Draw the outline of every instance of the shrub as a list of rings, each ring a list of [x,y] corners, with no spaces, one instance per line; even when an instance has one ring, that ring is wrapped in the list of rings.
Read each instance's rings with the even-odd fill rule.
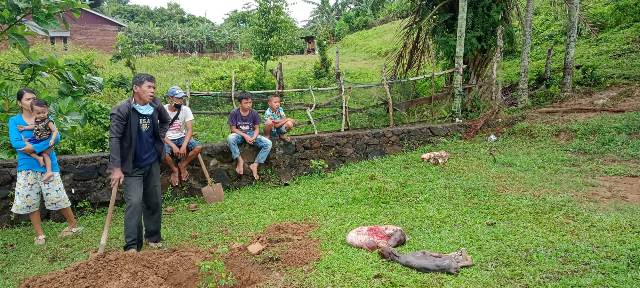
[[[606,81],[606,77],[600,73],[599,74],[598,68],[594,65],[584,65],[579,69],[580,73],[576,80],[577,84],[582,86],[595,87],[602,86]]]

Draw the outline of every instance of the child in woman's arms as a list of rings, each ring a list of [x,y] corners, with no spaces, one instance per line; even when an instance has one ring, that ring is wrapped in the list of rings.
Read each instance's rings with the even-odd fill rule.
[[[31,109],[35,119],[35,124],[24,126],[18,125],[18,131],[32,130],[33,132],[32,136],[27,141],[31,144],[36,144],[48,140],[50,148],[42,152],[41,155],[34,153],[27,153],[39,162],[41,166],[45,166],[46,172],[43,178],[45,182],[49,181],[53,176],[51,168],[51,162],[50,153],[53,149],[54,141],[57,137],[58,131],[53,121],[49,117],[48,112],[48,105],[45,101],[38,99],[34,99],[31,103]]]

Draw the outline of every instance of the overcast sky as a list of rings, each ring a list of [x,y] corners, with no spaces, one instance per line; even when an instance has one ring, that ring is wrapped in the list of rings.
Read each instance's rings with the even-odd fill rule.
[[[250,0],[207,0],[203,1],[191,0],[132,0],[128,3],[134,4],[145,5],[152,7],[166,7],[166,3],[171,2],[176,2],[188,13],[199,16],[205,16],[209,19],[219,24],[226,18],[226,14],[234,10],[241,10],[245,3],[254,2]],[[303,20],[307,20],[314,5],[307,4],[301,0],[286,0],[289,4],[290,15],[298,21],[298,25],[301,26],[304,24]]]

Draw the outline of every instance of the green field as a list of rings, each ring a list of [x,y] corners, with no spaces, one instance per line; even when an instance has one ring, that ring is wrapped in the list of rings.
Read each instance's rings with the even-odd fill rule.
[[[298,178],[286,187],[275,187],[265,183],[228,192],[224,203],[206,206],[198,199],[169,200],[164,205],[178,207],[177,213],[164,218],[164,236],[171,247],[195,245],[204,249],[250,241],[248,234],[257,233],[273,222],[310,221],[319,225],[311,235],[320,241],[322,258],[307,276],[298,268],[284,274],[286,283],[301,287],[398,287],[462,286],[469,287],[505,286],[589,286],[632,287],[640,280],[639,259],[640,243],[637,205],[616,201],[604,204],[586,197],[597,183],[594,179],[599,176],[640,176],[633,166],[625,164],[640,156],[639,113],[627,113],[568,124],[547,124],[521,123],[510,129],[496,142],[490,143],[479,137],[469,142],[454,139],[438,141],[408,153],[348,165],[332,173]],[[62,240],[52,236],[64,225],[46,222],[45,231],[50,237],[46,246],[37,248],[31,242],[33,232],[29,225],[0,231],[0,287],[15,287],[22,278],[64,268],[72,263],[87,259],[88,252],[96,247],[104,219],[104,209],[78,219],[87,229],[75,238]],[[476,263],[473,267],[464,269],[459,276],[418,273],[395,264],[381,261],[376,254],[349,247],[344,240],[345,234],[354,227],[371,224],[395,224],[404,228],[410,238],[402,252],[424,249],[447,252],[466,247]],[[419,160],[421,152],[444,150],[451,152],[450,162],[442,166],[431,166]],[[119,250],[122,242],[122,208],[117,208],[107,249]],[[202,208],[196,213],[180,208],[193,201],[200,203]],[[573,141],[559,141],[555,136],[561,131],[572,134]],[[191,240],[192,232],[202,236]],[[489,151],[496,155],[495,162]]]
[[[346,165],[330,173],[297,177],[285,187],[266,182],[226,192],[224,203],[208,206],[199,198],[177,199],[166,195],[164,205],[178,208],[174,214],[163,219],[163,234],[169,247],[195,246],[205,251],[238,243],[249,244],[251,237],[272,223],[311,222],[318,225],[311,235],[320,242],[321,259],[309,267],[286,270],[283,282],[293,287],[633,287],[640,281],[640,207],[618,195],[609,199],[594,197],[603,177],[625,177],[636,182],[640,174],[640,111],[558,123],[522,122],[506,129],[497,142],[486,142],[486,134],[467,141],[454,138],[438,139],[411,152]],[[630,86],[624,97],[631,97],[632,85],[640,81],[640,22],[624,21],[612,26],[609,15],[628,15],[629,11],[613,11],[608,0],[583,1],[586,23],[581,23],[576,51],[574,85],[578,95],[610,86]],[[0,229],[0,287],[15,287],[25,278],[62,269],[88,258],[89,252],[96,249],[106,212],[104,208],[84,212],[78,219],[86,230],[67,240],[55,237],[65,224],[44,222],[47,244],[42,247],[32,245],[33,231],[28,223],[9,229]],[[250,58],[216,59],[198,56],[151,55],[137,59],[137,71],[156,75],[159,96],[173,85],[189,86],[191,91],[231,91],[231,72],[237,73],[237,90],[258,90],[275,87],[273,77]],[[378,255],[347,246],[344,235],[357,226],[391,223],[402,227],[410,238],[401,253],[424,249],[447,253],[465,246],[476,264],[456,276],[420,273],[380,259]],[[533,105],[539,107],[562,100],[559,87],[564,59],[564,10],[545,2],[536,5],[529,76]],[[335,50],[340,50],[340,66],[348,86],[357,83],[380,83],[381,69],[393,53],[402,22],[396,21],[349,35],[331,47],[328,55],[335,61]],[[75,49],[69,52],[51,51],[49,47],[35,47],[42,56],[51,53],[60,59],[89,61],[104,80],[104,91],[86,97],[109,108],[128,96],[131,73],[121,62],[110,62],[111,55]],[[286,89],[334,86],[334,79],[314,79],[313,68],[317,55],[292,55],[282,57]],[[394,114],[396,123],[426,121],[435,123],[449,121],[450,102],[445,100],[431,107],[425,106]],[[197,139],[205,143],[219,142],[229,133],[225,116],[198,115],[194,124]],[[515,45],[506,51],[500,77],[505,87],[518,83],[520,60],[518,30]],[[379,128],[389,124],[384,106],[352,114],[352,128]],[[391,88],[395,102],[431,94],[431,81],[421,81],[413,85],[397,85]],[[380,87],[349,91],[352,109],[366,107],[386,96]],[[230,111],[233,104],[219,98],[193,97],[190,107],[195,111]],[[110,235],[108,250],[119,251],[123,240],[123,207],[117,207]],[[452,155],[447,165],[433,166],[419,160],[423,152],[446,150]],[[8,76],[15,72],[20,54],[16,51],[0,52],[0,67]],[[552,76],[546,89],[538,89],[548,47],[554,47]],[[75,136],[107,140],[106,132],[93,126],[64,135],[70,140]],[[54,79],[43,77],[35,87],[41,96],[55,97],[58,85]],[[284,106],[312,102],[309,93],[290,93],[285,96]],[[317,122],[320,131],[340,130],[340,120],[336,117]],[[3,91],[5,110],[14,104],[15,90]],[[338,107],[315,110],[315,118],[338,114]],[[304,110],[287,111],[301,124],[307,120]],[[315,93],[319,103],[337,96],[335,92]],[[301,125],[293,131],[294,135],[313,133],[310,125]],[[514,109],[502,113],[504,117],[526,114],[526,110]],[[10,159],[6,140],[0,144],[0,156]],[[186,211],[185,206],[194,202],[201,205],[197,212]],[[256,101],[256,108],[264,108],[264,100]],[[77,153],[99,152],[90,147]],[[267,63],[269,70],[276,66],[276,61]]]

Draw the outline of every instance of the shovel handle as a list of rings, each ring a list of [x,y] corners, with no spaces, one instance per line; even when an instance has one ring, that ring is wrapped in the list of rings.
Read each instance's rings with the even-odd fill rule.
[[[207,184],[208,185],[212,184],[211,183],[210,177],[205,164],[200,154],[198,154],[198,159],[204,174],[206,178]]]
[[[104,252],[106,245],[108,237],[109,229],[113,214],[118,187],[118,185],[115,185],[112,189],[108,210],[102,235],[99,246],[98,253],[98,254],[102,254]]]

